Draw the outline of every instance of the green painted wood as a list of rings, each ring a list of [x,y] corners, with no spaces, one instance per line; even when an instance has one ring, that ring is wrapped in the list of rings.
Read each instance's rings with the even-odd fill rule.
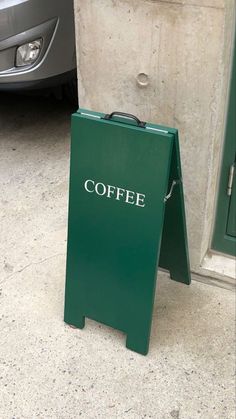
[[[165,231],[163,237],[163,266],[169,268],[173,279],[189,284],[190,280],[182,184],[178,184],[173,190],[173,194],[166,203],[164,199],[170,187],[173,177],[181,178],[177,131],[155,125],[147,124],[146,128],[139,128],[131,121],[119,120],[105,121],[102,114],[80,109],[72,118],[72,127],[68,237],[64,322],[83,329],[86,316],[127,333],[126,347],[145,355],[149,346],[157,272],[163,227],[165,217]],[[110,197],[106,196],[108,188],[110,184]],[[117,196],[117,187],[122,188]]]
[[[180,158],[179,147],[178,134],[176,131],[174,145],[172,153],[172,158],[169,179],[169,190],[170,190],[173,180],[178,179],[182,180],[174,186],[172,197],[166,202],[166,204],[161,249],[159,262],[159,266],[170,271],[171,278],[175,280],[189,285],[191,281],[187,237],[183,188]]]
[[[227,232],[226,230],[227,235],[234,237],[236,237],[236,178],[235,174],[236,168],[236,161],[235,163],[235,167],[233,183],[231,196],[230,199],[229,210],[227,226]]]
[[[233,199],[235,198],[227,195],[227,189],[230,166],[234,163],[236,148],[236,120],[235,116],[236,102],[236,45],[234,42],[234,50],[232,68],[228,109],[225,139],[223,154],[220,177],[218,198],[214,232],[212,242],[212,249],[235,256],[236,254],[236,239],[235,235],[229,234],[228,226],[228,218],[230,215],[229,227],[233,221],[231,217],[235,217],[232,211],[235,205]]]

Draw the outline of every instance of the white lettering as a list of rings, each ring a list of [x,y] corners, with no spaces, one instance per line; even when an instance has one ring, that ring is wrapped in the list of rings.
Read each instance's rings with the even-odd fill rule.
[[[114,194],[116,188],[115,187],[111,185],[107,185],[107,197],[110,198],[111,198],[111,194]]]
[[[144,207],[145,205],[144,201],[145,199],[145,195],[143,194],[137,193],[136,204],[137,206]]]
[[[130,199],[133,199],[135,194],[135,192],[127,190],[126,191],[126,198],[125,202],[130,204],[134,204],[134,201],[130,201]]]
[[[87,192],[91,193],[95,192],[97,195],[101,196],[105,196],[108,198],[112,198],[112,196],[117,200],[122,201],[122,200],[126,203],[137,206],[141,207],[145,207],[145,194],[140,193],[124,189],[125,188],[118,187],[111,185],[106,185],[100,182],[96,182],[93,180],[89,179],[84,182],[84,187]]]
[[[97,183],[95,186],[95,190],[97,194],[101,196],[104,195],[105,195],[106,191],[106,188],[104,184],[102,183]],[[99,188],[100,185],[102,187],[102,191],[100,194],[98,189]]]
[[[91,193],[95,191],[93,190],[89,190],[88,187],[88,183],[91,182],[94,186],[95,182],[92,180],[86,180],[85,184],[84,185],[85,188],[87,192]]]
[[[122,188],[117,187],[116,190],[117,188],[116,200],[120,200],[120,197],[123,197],[124,195],[125,190]]]

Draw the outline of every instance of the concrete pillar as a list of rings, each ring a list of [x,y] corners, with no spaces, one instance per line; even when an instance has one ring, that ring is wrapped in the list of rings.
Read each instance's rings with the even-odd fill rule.
[[[116,110],[132,113],[145,120],[178,128],[180,133],[181,151],[185,192],[189,240],[192,269],[199,272],[202,261],[210,245],[212,227],[214,220],[214,209],[217,186],[217,180],[223,136],[224,118],[227,99],[228,72],[234,21],[235,0],[100,0],[75,0],[76,33],[80,106],[86,108],[107,113]]]

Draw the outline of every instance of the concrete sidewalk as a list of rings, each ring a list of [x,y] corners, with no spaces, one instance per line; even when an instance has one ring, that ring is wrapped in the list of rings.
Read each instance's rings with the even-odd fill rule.
[[[125,335],[88,319],[84,330],[72,329],[63,323],[63,302],[64,294],[69,154],[69,115],[71,110],[68,106],[54,102],[5,95],[0,107],[0,189],[1,203],[0,252],[1,256],[0,297],[0,419],[60,419],[95,418],[110,419],[115,418],[196,419],[234,419],[234,293],[230,290],[208,285],[194,281],[190,287],[171,281],[165,273],[159,273],[151,341],[149,354],[145,357],[125,349]]]

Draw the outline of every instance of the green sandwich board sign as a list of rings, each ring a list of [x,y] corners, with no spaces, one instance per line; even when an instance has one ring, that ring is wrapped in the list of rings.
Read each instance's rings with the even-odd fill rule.
[[[157,270],[159,266],[168,270],[172,279],[187,284],[191,282],[189,264],[183,191],[177,130],[142,122],[132,115],[115,112],[109,115],[80,109],[72,117],[72,130],[67,260],[64,321],[74,327],[83,328],[87,317],[127,333],[126,347],[142,354],[147,354],[149,346]]]

